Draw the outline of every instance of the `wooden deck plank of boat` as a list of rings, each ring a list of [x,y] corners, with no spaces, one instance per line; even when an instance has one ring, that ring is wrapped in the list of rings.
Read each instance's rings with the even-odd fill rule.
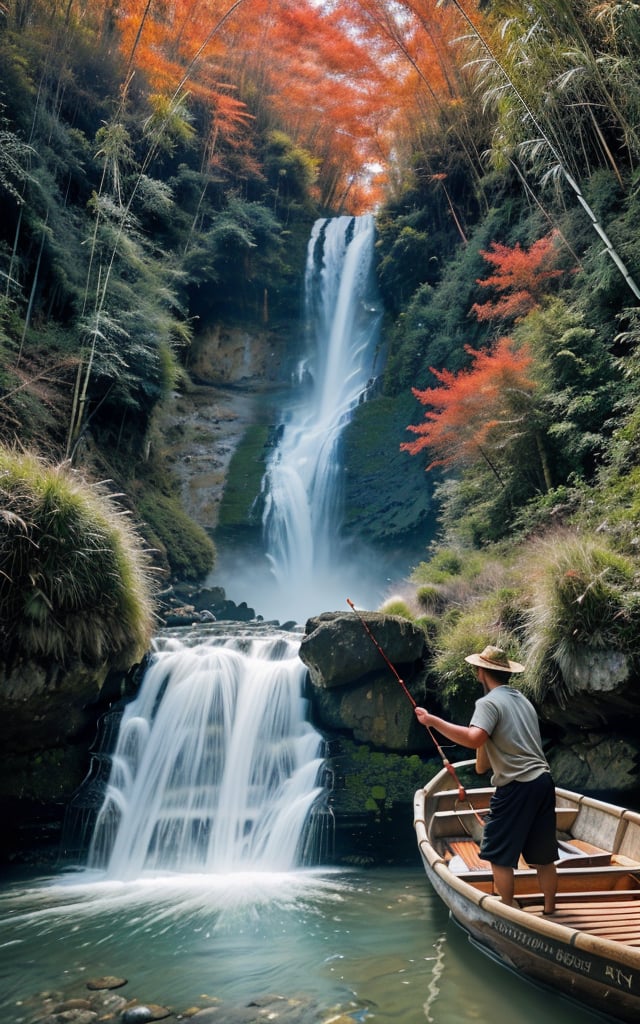
[[[640,901],[631,899],[620,901],[608,901],[601,903],[582,903],[578,901],[558,905],[555,912],[549,919],[575,930],[634,946],[640,945]],[[530,913],[537,917],[542,916],[542,904],[526,908],[526,912]]]

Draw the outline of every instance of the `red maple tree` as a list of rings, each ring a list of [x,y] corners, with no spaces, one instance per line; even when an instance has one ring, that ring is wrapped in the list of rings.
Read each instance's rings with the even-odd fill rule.
[[[557,232],[553,231],[525,249],[518,243],[512,247],[493,241],[488,250],[480,251],[483,258],[495,268],[495,273],[476,282],[480,286],[494,289],[499,297],[481,304],[477,303],[472,306],[472,311],[480,321],[513,319],[517,321],[539,306],[549,281],[560,276],[564,272],[554,267],[557,256],[556,240]]]
[[[401,443],[401,450],[416,454],[428,448],[434,457],[427,467],[473,464],[482,459],[489,461],[486,448],[505,447],[514,435],[522,432],[522,421],[530,404],[529,399],[537,385],[527,374],[533,358],[526,346],[516,348],[511,338],[502,336],[491,349],[475,350],[468,346],[464,347],[472,359],[472,365],[456,374],[450,371],[431,369],[441,386],[420,390],[413,387],[412,392],[422,405],[429,406],[422,424],[408,426],[408,430],[417,435],[415,440]]]

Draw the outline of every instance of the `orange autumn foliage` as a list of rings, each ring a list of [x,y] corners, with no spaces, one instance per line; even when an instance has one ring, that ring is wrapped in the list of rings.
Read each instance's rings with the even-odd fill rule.
[[[532,363],[532,357],[526,345],[516,349],[511,338],[502,336],[492,349],[477,350],[464,346],[472,360],[472,366],[456,374],[450,371],[431,369],[441,386],[424,390],[412,389],[413,394],[423,405],[432,407],[425,414],[425,422],[406,428],[418,436],[416,440],[402,443],[400,449],[414,455],[429,448],[434,457],[427,468],[475,463],[482,455],[482,447],[506,442],[522,420],[522,410],[537,385],[526,375]]]
[[[540,305],[540,301],[548,286],[549,281],[562,275],[563,271],[553,268],[557,257],[556,243],[557,233],[555,231],[537,241],[526,250],[518,243],[512,248],[497,242],[492,242],[488,251],[480,251],[483,258],[495,267],[495,273],[483,279],[478,279],[476,283],[483,287],[493,288],[500,297],[482,304],[476,303],[471,308],[479,321],[513,319],[518,320]]]
[[[399,0],[391,6],[383,0],[333,0],[329,5],[307,0],[174,0],[170,3],[127,0],[118,5],[117,22],[123,55],[131,72],[142,72],[152,92],[171,97],[178,91],[203,110],[213,126],[204,134],[216,144],[209,147],[214,163],[224,162],[226,149],[234,152],[234,168],[256,172],[254,148],[257,131],[276,126],[318,161],[318,202],[326,208],[356,213],[370,209],[383,200],[388,168],[397,157],[400,136],[416,132],[426,119],[438,123],[443,105],[456,103],[463,73],[459,56],[451,45],[460,28],[456,12],[434,0]]]

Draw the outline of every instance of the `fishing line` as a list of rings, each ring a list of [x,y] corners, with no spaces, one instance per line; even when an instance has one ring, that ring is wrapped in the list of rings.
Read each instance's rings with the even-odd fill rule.
[[[415,710],[417,704],[395,667],[389,659],[366,622],[360,614],[351,600],[347,598],[347,603],[358,618],[365,631],[381,655]],[[458,790],[458,797],[461,802],[467,803],[480,823],[484,826],[484,822],[471,803],[458,777],[454,767],[449,761],[430,727],[426,725],[427,730],[441,758],[444,767],[451,776]]]

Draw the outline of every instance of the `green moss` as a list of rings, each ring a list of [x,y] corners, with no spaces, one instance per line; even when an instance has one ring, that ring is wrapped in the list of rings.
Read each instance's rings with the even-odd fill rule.
[[[330,761],[338,783],[332,795],[335,812],[341,814],[352,814],[370,810],[380,813],[388,812],[396,805],[411,804],[414,794],[434,773],[433,765],[425,762],[416,754],[406,756],[373,750],[369,746],[342,739],[340,743],[340,753]]]
[[[344,432],[345,498],[344,528],[348,532],[365,535],[375,543],[394,543],[409,539],[413,550],[421,543],[426,547],[432,538],[435,525],[432,496],[432,481],[422,461],[398,450],[414,412],[415,401],[410,393],[394,398],[376,397],[359,405]]]
[[[249,427],[231,459],[227,475],[219,513],[219,527],[223,529],[242,527],[259,524],[261,519],[260,494],[268,453],[269,427],[263,424],[255,424]]]
[[[181,580],[197,581],[202,579],[214,568],[216,557],[216,549],[214,543],[203,528],[189,517],[178,500],[156,491],[147,490],[138,502],[138,510],[150,529],[149,538],[156,537],[165,551],[168,564],[173,575]]]

